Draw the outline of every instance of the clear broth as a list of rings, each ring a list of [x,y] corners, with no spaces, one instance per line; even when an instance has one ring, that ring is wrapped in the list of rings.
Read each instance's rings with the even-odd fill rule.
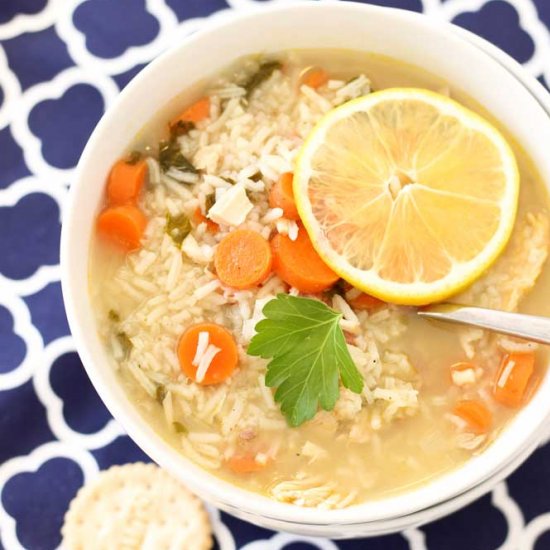
[[[375,499],[414,488],[458,467],[471,457],[473,452],[455,446],[456,428],[445,415],[450,406],[462,393],[450,382],[449,365],[467,359],[458,337],[459,329],[427,322],[417,317],[411,308],[403,313],[407,329],[399,344],[400,349],[405,350],[421,379],[420,412],[414,416],[397,420],[378,433],[373,429],[365,442],[352,442],[345,430],[329,431],[321,423],[311,422],[296,428],[288,428],[281,435],[281,442],[276,459],[270,468],[247,475],[238,475],[223,467],[214,472],[219,476],[246,489],[269,494],[272,487],[282,480],[294,479],[296,472],[306,470],[309,476],[320,476],[337,484],[341,492],[359,491],[355,502]],[[420,87],[442,92],[449,89],[453,98],[489,119],[504,132],[515,152],[521,172],[521,187],[518,220],[528,212],[547,214],[549,201],[545,185],[529,157],[502,126],[472,99],[461,93],[460,88],[420,69],[383,56],[338,50],[314,50],[288,53],[292,63],[302,66],[316,65],[324,67],[334,78],[348,79],[362,73],[369,77],[375,90],[393,87]],[[90,291],[99,311],[104,312],[113,304],[112,298],[104,295],[103,282],[113,276],[124,260],[102,243],[94,242],[91,254]],[[167,426],[161,407],[144,392],[131,376],[119,369],[121,380],[133,402],[149,424],[179,450],[181,437]],[[131,148],[153,145],[166,133],[166,122],[204,90],[206,83],[201,83],[185,91],[160,110],[158,116],[144,126]],[[537,283],[521,303],[519,311],[550,316],[550,267],[545,264]],[[493,409],[494,427],[492,438],[496,437],[517,411],[498,406]],[[324,457],[313,461],[301,451],[307,440],[327,452]],[[538,349],[537,354],[537,375],[544,375],[549,358],[547,349]],[[489,371],[484,374],[483,383],[488,387],[495,372]],[[474,451],[480,453],[490,440]],[[440,405],[442,395],[446,401]]]

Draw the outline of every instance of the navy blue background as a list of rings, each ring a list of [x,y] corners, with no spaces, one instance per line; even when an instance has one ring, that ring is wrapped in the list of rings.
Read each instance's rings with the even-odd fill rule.
[[[60,527],[68,503],[82,483],[82,473],[75,462],[58,457],[47,462],[35,472],[27,472],[11,477],[0,490],[3,507],[16,521],[18,540],[27,549],[54,549],[60,542]],[[45,193],[33,193],[23,197],[13,206],[0,207],[0,273],[13,280],[22,280],[33,274],[40,266],[58,264],[60,216],[58,203]],[[104,110],[103,98],[93,86],[78,83],[58,98],[40,102],[28,115],[29,130],[42,141],[42,156],[52,166],[63,169],[73,168],[89,135]],[[74,25],[86,36],[86,48],[99,58],[109,59],[120,55],[130,47],[150,43],[159,31],[159,22],[144,9],[144,0],[87,0],[76,9],[73,17]],[[499,547],[507,537],[508,524],[501,511],[492,504],[489,494],[462,511],[422,528],[428,549],[487,550]],[[47,422],[45,410],[30,381],[14,389],[0,392],[0,465],[10,459],[29,453],[38,446],[56,439]],[[15,73],[23,91],[39,83],[48,81],[75,63],[53,27],[0,40],[11,70]],[[63,413],[69,427],[84,434],[96,432],[106,424],[110,417],[88,380],[75,353],[70,352],[58,357],[50,371],[50,387],[63,401]],[[532,37],[521,27],[517,11],[507,2],[496,0],[486,3],[479,11],[460,13],[453,22],[485,37],[523,63],[531,59],[535,47]],[[521,508],[526,522],[550,510],[550,447],[540,448],[508,481],[508,491]],[[45,345],[69,333],[63,309],[59,282],[53,282],[34,294],[23,297],[34,326],[40,331]],[[8,126],[0,130],[0,192],[31,172],[25,163],[22,151]],[[9,372],[19,364],[25,355],[25,342],[13,331],[13,319],[8,309],[0,305],[0,374]],[[101,468],[125,462],[148,459],[125,435],[92,453]],[[228,7],[224,0],[165,0],[180,21],[203,16]],[[397,550],[410,548],[407,540],[400,534],[370,540],[338,542],[341,549]],[[20,14],[38,14],[44,7],[47,0],[0,0],[0,26]],[[239,547],[254,540],[269,538],[269,532],[224,515]],[[373,0],[369,3],[422,11],[421,0]],[[112,78],[121,89],[143,67],[139,65]],[[537,0],[538,15],[545,24],[550,25],[550,0]],[[537,542],[535,549],[550,548],[550,536],[547,532]],[[312,548],[309,544],[297,543],[285,547],[294,550]],[[6,94],[0,85],[0,106]]]

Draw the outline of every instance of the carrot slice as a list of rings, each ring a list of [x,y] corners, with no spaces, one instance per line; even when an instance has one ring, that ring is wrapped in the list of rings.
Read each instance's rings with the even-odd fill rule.
[[[464,420],[468,425],[471,431],[478,434],[486,433],[490,428],[492,424],[492,414],[488,409],[481,401],[471,400],[462,400],[457,403],[453,409],[453,413]]]
[[[271,239],[271,246],[273,254],[273,268],[276,274],[285,282],[301,292],[308,293],[315,293],[323,291],[332,286],[340,277],[325,264],[314,248],[304,227],[300,225],[297,239],[293,242],[287,235],[277,234]]]
[[[219,227],[217,223],[214,222],[208,218],[204,215],[198,206],[193,215],[193,218],[196,224],[205,223],[209,232],[215,234],[219,231]]]
[[[179,122],[190,122],[197,123],[205,119],[209,116],[210,112],[210,99],[207,95],[197,101],[187,108],[177,117],[171,122],[171,127]]]
[[[135,202],[138,198],[144,184],[147,171],[147,165],[145,161],[141,160],[134,164],[129,163],[124,160],[120,160],[112,167],[107,184],[107,198],[110,205],[120,205],[129,202]]]
[[[525,393],[530,379],[534,371],[535,356],[534,352],[514,352],[504,356],[496,376],[493,392],[494,398],[500,403],[509,407],[520,407],[524,401]]]
[[[385,302],[375,297],[365,293],[361,293],[356,297],[348,301],[349,305],[356,310],[372,310],[385,305]]]
[[[315,89],[320,87],[328,82],[329,78],[328,73],[324,69],[320,68],[313,68],[305,73],[302,78],[302,83],[310,87]]]
[[[360,291],[346,281],[342,279],[340,283],[345,293],[345,299],[352,308],[358,310],[372,310],[387,304],[375,297]]]
[[[264,281],[270,273],[272,268],[272,253],[269,244],[260,233],[252,230],[243,229],[230,232],[217,246],[214,257],[214,264],[218,278],[226,285],[238,289],[247,289],[258,285]]]
[[[230,458],[227,463],[229,467],[234,473],[241,474],[246,474],[251,473],[258,472],[262,470],[266,467],[267,463],[262,463],[257,461],[254,456],[248,455],[243,455],[241,456],[237,455]]]
[[[293,191],[293,175],[290,171],[282,174],[277,182],[272,187],[269,194],[269,204],[271,208],[282,208],[284,217],[291,220],[299,220],[300,218],[295,203]]]
[[[147,224],[147,219],[140,209],[130,203],[125,205],[110,207],[101,212],[97,219],[97,229],[99,234],[127,252],[139,248],[142,237]]]
[[[209,338],[207,342],[221,350],[214,356],[202,380],[197,384],[204,385],[209,385],[221,383],[231,375],[238,363],[238,352],[236,343],[231,333],[223,327],[214,323],[201,323],[189,327],[180,338],[177,349],[178,359],[182,372],[191,379],[196,381],[198,366],[193,363],[197,350],[199,333],[207,331]]]

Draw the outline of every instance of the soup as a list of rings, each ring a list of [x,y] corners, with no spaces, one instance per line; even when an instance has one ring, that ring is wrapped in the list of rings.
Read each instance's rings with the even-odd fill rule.
[[[387,303],[359,291],[311,255],[315,253],[293,203],[291,188],[297,153],[316,122],[330,109],[376,90],[397,87],[425,88],[449,96],[489,119],[489,115],[457,88],[417,68],[375,55],[330,50],[289,52],[267,59],[245,58],[219,75],[184,92],[147,124],[128,151],[138,151],[116,165],[107,184],[106,209],[98,216],[98,235],[91,247],[90,291],[97,315],[98,328],[127,393],[147,422],[178,450],[205,469],[241,487],[299,506],[339,508],[411,489],[452,470],[488,447],[534,390],[549,358],[546,349],[475,329],[432,324],[416,316],[416,308]],[[265,374],[270,360],[250,347],[269,308],[281,310],[302,298],[296,307],[310,307],[343,337],[362,388],[340,382],[336,403],[320,402],[284,410],[290,398],[274,393],[286,373]],[[545,263],[548,249],[548,197],[534,165],[511,136],[506,136],[515,153],[521,177],[518,213],[509,243],[493,265],[477,281],[449,300],[499,309],[546,314],[550,273]],[[281,260],[284,246],[302,242],[303,257],[295,265]],[[126,209],[122,238],[120,220],[103,216],[118,208]],[[255,252],[246,258],[239,252],[245,244]],[[335,363],[334,348],[326,348]],[[515,393],[505,393],[512,381]]]

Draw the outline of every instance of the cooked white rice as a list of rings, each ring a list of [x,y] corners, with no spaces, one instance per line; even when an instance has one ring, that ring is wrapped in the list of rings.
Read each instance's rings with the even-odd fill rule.
[[[204,467],[216,471],[242,440],[261,431],[273,431],[272,447],[258,459],[268,460],[278,452],[282,437],[287,448],[303,447],[296,432],[286,429],[286,422],[264,382],[266,361],[245,354],[264,305],[285,287],[274,274],[258,291],[237,291],[223,286],[210,270],[216,245],[231,229],[221,224],[219,233],[211,234],[203,223],[197,226],[178,249],[165,232],[166,214],[186,213],[190,218],[197,207],[204,207],[207,194],[214,193],[218,197],[232,187],[227,180],[233,180],[253,194],[253,207],[240,226],[261,232],[267,238],[277,232],[297,238],[298,224],[283,217],[282,209],[269,207],[265,193],[283,172],[289,171],[304,137],[323,113],[349,99],[370,92],[370,82],[364,74],[348,83],[332,79],[321,91],[302,86],[298,95],[295,77],[277,72],[253,94],[247,107],[243,107],[244,89],[228,81],[218,81],[211,93],[211,118],[187,135],[178,139],[182,150],[202,172],[200,176],[171,169],[162,174],[155,159],[147,158],[150,184],[141,203],[149,221],[143,248],[131,255],[109,283],[99,325],[112,343],[114,357],[119,359],[124,355],[116,338],[111,338],[106,315],[111,308],[120,313],[122,329],[133,345],[121,366],[153,400],[161,383],[165,391],[161,406],[169,428],[184,419],[187,432],[177,437],[185,454]],[[419,413],[419,377],[405,354],[394,344],[406,329],[407,308],[384,306],[373,313],[353,310],[345,299],[336,294],[331,305],[343,314],[342,327],[350,336],[349,350],[366,383],[361,396],[343,389],[333,412],[322,411],[311,421],[356,442],[370,442],[374,453],[380,449],[379,433],[396,420]],[[546,217],[528,216],[520,221],[509,249],[488,274],[458,298],[469,303],[514,310],[522,294],[532,286],[547,255],[548,225]],[[179,337],[190,324],[208,320],[223,324],[233,332],[239,343],[240,366],[228,380],[213,387],[190,383],[180,371],[175,351]],[[335,482],[298,471],[292,478],[280,480],[268,489],[274,498],[299,505],[338,508],[353,503],[357,493],[341,494]],[[489,351],[497,344],[489,341],[482,331],[465,332],[462,338],[467,357],[482,345]],[[206,341],[196,355],[204,374],[213,352]],[[457,444],[472,450],[484,441],[465,433]],[[314,461],[323,454],[310,445],[306,450]],[[364,485],[372,482],[368,472],[360,472]],[[259,172],[263,175],[258,182],[250,178]]]

